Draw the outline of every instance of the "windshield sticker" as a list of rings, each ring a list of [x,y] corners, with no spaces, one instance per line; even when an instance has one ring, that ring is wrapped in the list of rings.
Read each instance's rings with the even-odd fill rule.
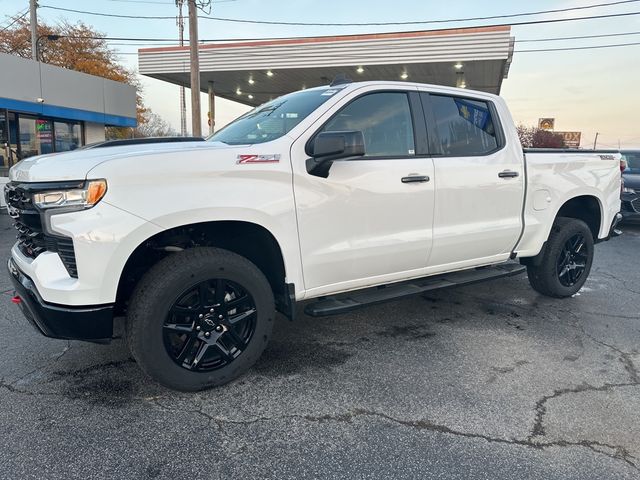
[[[268,163],[279,163],[280,159],[280,154],[272,154],[268,155],[237,155],[237,164],[245,164]]]

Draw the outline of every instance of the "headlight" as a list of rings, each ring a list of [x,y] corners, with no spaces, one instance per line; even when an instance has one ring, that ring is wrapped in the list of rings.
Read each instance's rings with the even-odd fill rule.
[[[96,204],[103,198],[107,190],[107,185],[106,180],[95,180],[87,181],[83,188],[64,190],[55,190],[36,193],[33,196],[33,202],[38,208],[44,209],[70,207],[74,207],[79,210],[93,207]]]
[[[623,193],[626,193],[635,194],[636,192],[633,188],[625,187],[623,189]]]

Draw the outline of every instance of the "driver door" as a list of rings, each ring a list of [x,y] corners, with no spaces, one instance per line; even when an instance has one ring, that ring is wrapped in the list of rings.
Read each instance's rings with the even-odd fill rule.
[[[422,108],[418,94],[400,89],[364,92],[360,88],[323,115],[309,132],[292,145],[292,157],[294,176],[294,191],[306,295],[318,295],[367,286],[420,275],[426,266],[431,248],[434,198],[433,161],[427,154],[426,128]],[[318,133],[327,131],[362,131],[365,142],[365,156],[334,161],[326,178],[310,174],[306,168],[305,145]]]

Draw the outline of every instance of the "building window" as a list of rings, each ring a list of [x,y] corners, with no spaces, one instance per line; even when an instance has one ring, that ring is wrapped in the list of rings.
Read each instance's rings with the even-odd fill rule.
[[[54,121],[55,147],[55,152],[74,150],[82,145],[81,140],[81,127],[79,123],[72,122]]]
[[[25,158],[41,154],[53,153],[53,137],[52,122],[48,120],[35,118],[21,115],[19,118],[19,135],[21,158]]]

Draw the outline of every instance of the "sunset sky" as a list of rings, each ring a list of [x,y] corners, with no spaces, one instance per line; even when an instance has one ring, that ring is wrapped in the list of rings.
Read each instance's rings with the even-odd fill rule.
[[[599,147],[640,147],[640,15],[621,17],[512,27],[512,34],[516,39],[516,50],[508,78],[504,81],[501,95],[506,99],[517,122],[532,125],[541,117],[556,117],[556,130],[581,130],[584,145],[592,144],[597,131]],[[213,3],[212,15],[228,18],[312,22],[376,22],[432,20],[509,14],[608,3],[612,0],[539,1],[533,2],[459,0],[455,2],[439,2],[427,0],[396,0],[392,2],[371,0],[298,0],[294,2],[282,0],[218,0]],[[605,7],[501,20],[470,21],[433,25],[346,27],[273,26],[200,20],[199,26],[201,39],[219,39],[371,33],[436,28],[474,26],[554,18],[567,18],[640,11],[640,0]],[[122,19],[63,12],[41,7],[38,14],[43,21],[52,23],[65,19],[74,22],[80,20],[91,25],[108,36],[166,38],[178,35],[174,20]],[[66,0],[40,0],[40,5],[102,12],[144,16],[171,16],[177,11],[173,0],[96,0],[89,2]],[[143,77],[145,103],[179,130],[178,87]],[[113,41],[113,47],[119,51],[122,62],[133,68],[137,67],[136,49],[159,45]],[[229,101],[219,100],[217,106],[217,124],[221,125],[245,111],[247,107]],[[631,46],[555,52],[523,52],[518,50],[608,45],[637,42]],[[0,0],[1,12],[6,15],[22,12],[28,5],[28,0]],[[522,40],[550,39],[560,37],[609,34],[630,33],[622,36],[555,41],[527,42]]]

